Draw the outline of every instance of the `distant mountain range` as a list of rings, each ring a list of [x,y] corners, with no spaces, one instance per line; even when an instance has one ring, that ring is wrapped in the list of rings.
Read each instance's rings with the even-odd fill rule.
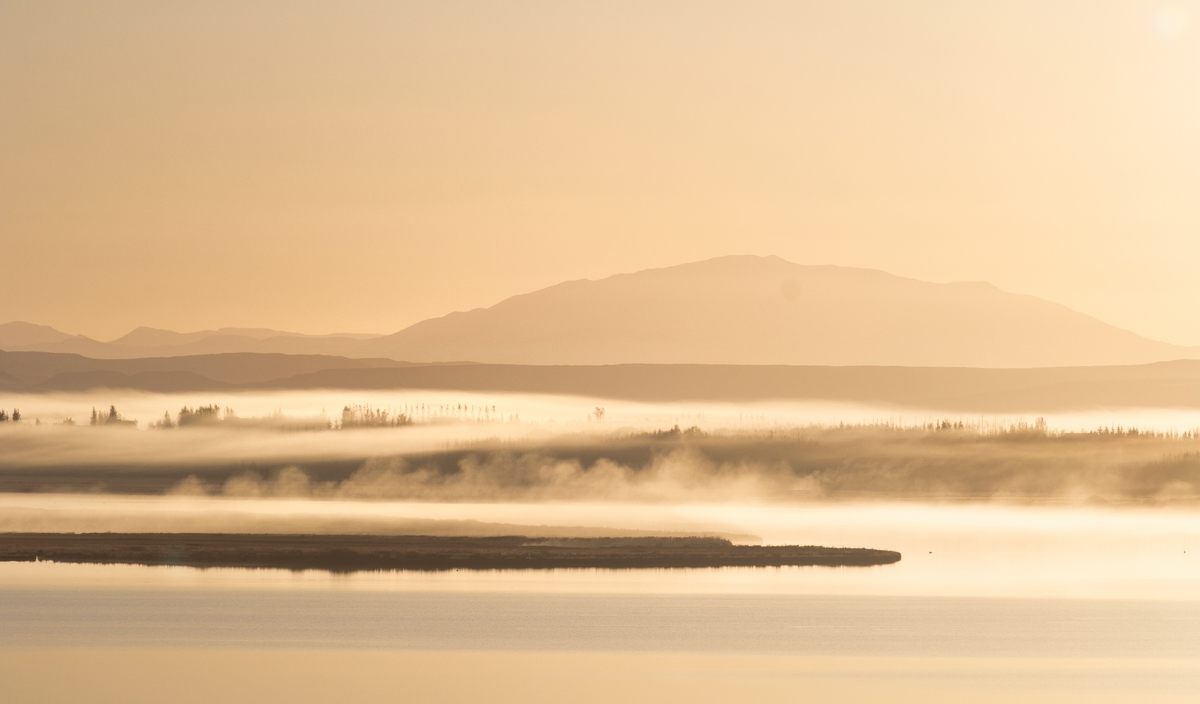
[[[17,322],[0,325],[0,350],[70,352],[102,360],[240,352],[329,355],[425,362],[471,362],[546,365],[601,365],[634,363],[768,365],[855,365],[1008,368],[1144,364],[1157,361],[1200,358],[1200,350],[1151,340],[1040,298],[1004,292],[985,282],[933,284],[869,269],[798,265],[776,257],[734,256],[600,279],[572,281],[510,298],[488,307],[422,321],[391,335],[304,335],[264,329],[225,328],[187,334],[142,327],[110,343],[66,334],[48,327]]]
[[[358,357],[357,351],[363,341],[382,336],[366,334],[309,335],[258,328],[226,328],[188,333],[141,327],[116,340],[103,342],[81,335],[69,335],[50,327],[22,322],[0,323],[0,349],[11,351],[39,351],[77,354],[99,359],[124,359],[246,352],[265,353],[338,355]]]

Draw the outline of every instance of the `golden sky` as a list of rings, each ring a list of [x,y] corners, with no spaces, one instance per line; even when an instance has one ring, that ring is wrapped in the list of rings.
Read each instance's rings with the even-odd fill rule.
[[[46,3],[2,1],[0,10],[0,320],[23,319],[107,339],[142,324],[184,330],[225,326],[266,326],[308,332],[390,332],[423,318],[482,305],[553,283],[737,253],[776,254],[797,263],[865,266],[932,281],[986,280],[1008,290],[1042,296],[1160,340],[1200,345],[1200,2],[985,2],[533,3],[377,2]]]

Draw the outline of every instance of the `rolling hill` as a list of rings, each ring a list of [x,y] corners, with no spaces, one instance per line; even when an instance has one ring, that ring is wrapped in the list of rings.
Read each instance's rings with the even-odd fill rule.
[[[534,365],[680,364],[889,366],[1009,368],[1130,365],[1200,357],[1200,349],[1153,341],[1044,299],[1006,292],[983,282],[929,283],[862,268],[798,265],[776,257],[733,256],[592,280],[570,281],[504,300],[492,306],[428,319],[390,335],[305,335],[265,329],[225,328],[188,334],[142,327],[112,342],[103,342],[25,323],[0,324],[0,350],[68,352],[95,358],[122,359],[232,353],[318,354],[354,358],[383,358],[413,362],[459,362]]]
[[[394,334],[361,342],[359,354],[420,362],[463,360],[491,363],[532,364],[618,364],[623,363],[781,365],[867,365],[949,367],[1036,367],[1138,364],[1199,356],[1197,350],[1150,340],[1043,299],[1004,292],[987,283],[928,283],[867,269],[793,264],[777,257],[734,256],[595,280],[572,281],[505,300],[493,306],[423,321]]]

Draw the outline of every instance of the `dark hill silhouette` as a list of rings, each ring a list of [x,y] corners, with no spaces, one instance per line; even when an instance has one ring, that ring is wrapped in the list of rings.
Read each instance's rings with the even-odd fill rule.
[[[241,385],[257,383],[330,368],[368,368],[382,366],[402,366],[406,363],[382,359],[351,359],[331,356],[239,353],[135,359],[95,359],[73,354],[34,352],[0,352],[0,372],[31,388],[36,388],[61,374],[76,374],[98,372],[110,372],[122,375],[134,375],[149,372],[187,372],[224,385]],[[112,376],[105,379],[119,381],[119,377]]]
[[[488,363],[567,364],[667,363],[1020,367],[1136,364],[1199,356],[1197,350],[1153,341],[1036,297],[1006,293],[987,283],[927,283],[872,270],[831,266],[801,266],[776,257],[735,256],[593,280],[572,281],[508,299],[493,306],[424,321],[395,334],[363,342],[360,353],[413,361],[469,360]]]
[[[0,353],[0,391],[19,392],[82,391],[105,388],[159,392],[341,389],[348,390],[438,390],[572,395],[648,402],[784,400],[839,401],[963,412],[1029,413],[1108,407],[1163,407],[1200,408],[1200,361],[1186,360],[1134,366],[1004,369],[968,368],[780,366],[770,365],[626,365],[592,366],[457,364],[406,364],[389,360],[290,355],[230,354],[125,360],[95,360],[74,355],[32,352]]]
[[[30,385],[26,383],[6,372],[0,370],[0,391],[25,391],[29,389]]]
[[[96,389],[112,389],[133,390],[160,393],[171,393],[227,390],[231,388],[230,384],[219,382],[191,372],[183,371],[145,371],[129,374],[114,371],[95,370],[91,371],[62,372],[37,385],[37,391],[53,391],[78,392]]]
[[[574,395],[648,402],[790,400],[855,402],[961,412],[1029,413],[1108,407],[1165,407],[1200,408],[1200,361],[1187,360],[1134,366],[1008,369],[892,367],[844,367],[745,365],[628,365],[590,366],[454,364],[364,369],[329,369],[256,384],[258,388],[287,389],[421,389]]]

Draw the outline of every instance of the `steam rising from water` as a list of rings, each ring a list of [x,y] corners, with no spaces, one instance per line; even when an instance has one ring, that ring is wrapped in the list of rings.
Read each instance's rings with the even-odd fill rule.
[[[578,535],[681,532],[740,536],[739,540],[899,549],[905,558],[889,570],[744,572],[588,577],[618,589],[760,589],[820,593],[1010,595],[1194,598],[1200,578],[1200,513],[1178,504],[1200,500],[1200,439],[1190,433],[1129,433],[1129,427],[1185,432],[1200,424],[1194,412],[1142,410],[1047,417],[1044,427],[1027,418],[941,416],[922,411],[825,404],[628,404],[594,399],[454,394],[289,393],[217,396],[30,397],[3,402],[22,407],[24,418],[49,420],[53,412],[85,418],[92,409],[115,404],[125,416],[138,418],[143,429],[14,424],[0,426],[0,483],[24,477],[32,494],[0,494],[0,530],[66,530]],[[183,405],[233,407],[242,418],[269,415],[336,420],[343,405],[365,404],[384,409],[424,406],[495,406],[492,423],[467,420],[402,427],[286,432],[251,425],[145,430],[146,422]],[[356,577],[350,582],[436,589],[451,577]],[[508,589],[507,576],[463,576],[453,584]],[[94,496],[57,494],[69,479],[108,491]],[[12,565],[0,567],[9,582],[50,573]],[[1176,509],[1099,508],[1095,504],[1176,505]],[[573,588],[575,577],[555,577],[537,588]],[[130,477],[141,496],[119,495]],[[1062,434],[1109,425],[1105,434]]]
[[[212,404],[236,409],[241,419],[259,414],[310,419],[358,402],[384,409],[421,409],[421,416],[440,420],[406,427],[328,429],[333,422],[297,424],[308,429],[287,431],[257,421],[165,430],[20,424],[0,425],[0,491],[99,491],[235,497],[341,500],[694,502],[882,498],[1154,503],[1200,500],[1200,441],[1195,433],[1129,433],[1149,411],[1091,419],[1113,421],[1103,434],[1063,434],[1063,417],[1034,423],[1004,418],[946,419],[919,412],[821,404],[614,404],[595,399],[501,395],[292,393],[213,397],[131,395],[117,400],[125,416],[163,407]],[[53,404],[82,406],[86,397],[39,397],[22,415],[29,420]],[[1179,412],[1161,412],[1158,421],[1200,420]]]
[[[168,493],[185,496],[222,495],[228,497],[253,498],[268,497],[342,499],[414,499],[441,501],[577,500],[642,501],[667,501],[685,496],[692,500],[735,500],[775,496],[798,486],[811,487],[812,481],[791,476],[784,467],[771,468],[760,464],[718,464],[691,448],[679,448],[653,458],[646,466],[635,469],[602,457],[587,468],[578,459],[557,459],[534,453],[502,452],[468,456],[459,461],[456,472],[442,472],[435,468],[412,465],[406,458],[373,458],[343,481],[313,482],[305,472],[294,466],[285,467],[269,479],[253,471],[230,477],[218,490],[193,475],[184,479]]]

